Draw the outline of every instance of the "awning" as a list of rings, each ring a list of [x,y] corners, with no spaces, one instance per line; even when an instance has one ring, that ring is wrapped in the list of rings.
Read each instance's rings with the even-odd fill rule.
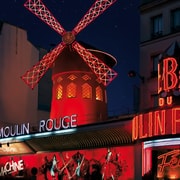
[[[26,145],[27,143],[33,150],[37,152],[40,151],[60,151],[76,149],[83,149],[92,148],[103,147],[112,146],[123,145],[132,143],[132,141],[131,134],[129,133],[125,130],[119,127],[115,127],[117,128],[109,128],[101,130],[88,131],[80,132],[75,133],[66,135],[56,135],[40,138],[34,138],[26,141]]]
[[[160,59],[163,59],[167,57],[179,57],[180,53],[179,41],[178,43],[178,41],[174,41],[171,45],[170,43],[170,46],[161,54]]]
[[[104,147],[119,146],[132,144],[132,137],[130,132],[124,127],[127,126],[126,122],[125,124],[120,122],[111,122],[109,123],[96,124],[75,128],[74,132],[68,133],[59,133],[48,135],[45,132],[43,135],[43,133],[39,136],[34,136],[38,134],[35,134],[31,137],[26,139],[26,138],[22,139],[21,142],[10,142],[9,148],[12,147],[16,148],[16,145],[23,144],[24,150],[26,146],[27,147],[26,151],[21,150],[23,151],[10,152],[8,153],[10,155],[17,154],[23,154],[32,153],[52,151],[64,151],[69,150],[84,149],[99,148]],[[1,156],[7,154],[2,152]],[[128,125],[128,126],[131,125],[130,120]]]

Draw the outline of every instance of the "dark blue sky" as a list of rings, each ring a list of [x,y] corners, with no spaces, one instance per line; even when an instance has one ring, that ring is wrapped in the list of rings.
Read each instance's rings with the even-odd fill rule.
[[[114,68],[118,73],[118,77],[107,87],[108,101],[108,107],[109,115],[118,115],[125,113],[132,112],[133,108],[133,86],[138,84],[138,78],[128,78],[128,71],[132,69],[138,71],[139,53],[139,0],[118,0],[113,5],[77,35],[76,39],[87,43],[113,55],[117,60],[117,64]],[[19,26],[27,30],[29,39],[32,42],[36,45],[49,48],[51,44],[58,44],[61,40],[61,36],[26,9],[23,5],[26,0],[2,0],[0,7],[0,20]],[[96,0],[43,0],[43,2],[53,14],[60,23],[67,31],[71,31],[95,1]]]

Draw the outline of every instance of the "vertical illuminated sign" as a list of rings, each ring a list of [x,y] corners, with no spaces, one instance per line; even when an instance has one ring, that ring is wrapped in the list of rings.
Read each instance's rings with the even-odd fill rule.
[[[159,106],[163,106],[164,104],[171,105],[173,102],[172,95],[172,91],[176,89],[179,89],[180,87],[179,81],[180,77],[180,73],[178,63],[176,59],[172,57],[170,57],[163,59],[158,65],[158,94],[164,93],[164,97],[160,97],[159,100]]]
[[[158,76],[158,84],[159,84],[158,88],[158,92],[161,92],[162,90],[167,91],[173,89],[177,86],[178,82],[178,78],[179,78],[177,73],[177,69],[178,65],[176,59],[172,57],[168,58],[167,58],[163,60],[162,65],[162,70],[161,68],[160,64],[157,66],[160,66],[158,69],[159,70],[158,73],[159,73]]]

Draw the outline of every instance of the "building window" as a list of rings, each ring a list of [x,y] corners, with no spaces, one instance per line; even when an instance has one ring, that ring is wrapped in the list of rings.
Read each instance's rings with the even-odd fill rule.
[[[56,99],[58,99],[58,100],[62,98],[63,88],[61,85],[58,85],[56,91]]]
[[[152,38],[156,38],[162,36],[162,31],[163,33],[162,28],[163,27],[162,20],[162,15],[159,15],[152,18]]]
[[[60,83],[63,79],[60,75],[57,79],[57,83]]]
[[[82,97],[85,98],[91,99],[92,97],[92,87],[87,83],[86,83],[82,85]]]
[[[172,11],[171,14],[171,28],[172,32],[179,32],[180,30],[180,8],[177,9]]]
[[[152,64],[151,78],[152,77],[157,77],[158,75],[158,68],[159,58],[160,54],[158,54],[151,56]]]
[[[91,79],[90,76],[89,77],[86,73],[83,77],[82,75],[82,79],[86,81]]]
[[[103,101],[103,94],[102,90],[100,86],[99,85],[96,89],[96,100]]]
[[[151,96],[152,108],[155,108],[159,106],[159,102],[158,104],[159,100],[159,95],[157,94],[152,94]]]
[[[67,87],[67,97],[70,98],[76,97],[76,89],[77,89],[75,84],[74,83],[70,83]]]
[[[75,76],[75,75],[71,74],[68,78],[73,81],[74,80],[78,78]]]

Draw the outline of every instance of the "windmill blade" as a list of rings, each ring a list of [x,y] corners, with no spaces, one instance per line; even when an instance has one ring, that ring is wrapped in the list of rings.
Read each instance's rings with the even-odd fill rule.
[[[25,7],[34,14],[47,24],[52,28],[58,33],[61,35],[63,35],[65,32],[65,30],[61,25],[55,18],[52,14],[42,2],[41,0],[27,0],[24,4]]]
[[[77,42],[75,41],[72,45],[73,47],[78,53],[91,69],[102,83],[106,86],[117,76],[117,73],[112,69],[108,66],[102,61],[95,56],[82,46]]]
[[[34,88],[39,81],[50,67],[51,67],[53,63],[64,48],[65,47],[63,42],[61,42],[61,43],[43,57],[42,60],[41,60],[29,70],[21,77],[24,82],[32,89],[34,89]]]
[[[76,35],[77,34],[93,21],[101,14],[107,9],[115,2],[117,1],[115,0],[96,0],[96,1],[91,7],[88,11],[83,17],[73,30],[72,32]]]

